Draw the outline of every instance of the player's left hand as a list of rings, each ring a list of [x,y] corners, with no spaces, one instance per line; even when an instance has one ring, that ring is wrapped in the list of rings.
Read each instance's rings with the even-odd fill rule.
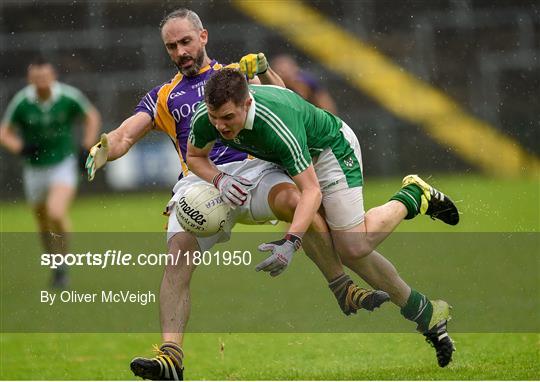
[[[96,171],[107,163],[108,157],[108,151],[109,151],[107,134],[103,133],[100,138],[100,141],[91,148],[85,164],[88,176],[88,181],[93,181]]]
[[[269,272],[271,276],[275,277],[282,273],[287,267],[291,261],[294,253],[296,251],[301,247],[302,243],[301,237],[291,234],[287,234],[283,239],[276,241],[261,244],[258,248],[261,251],[272,251],[272,255],[256,266],[256,271],[262,271]]]
[[[257,75],[264,74],[268,69],[268,63],[264,53],[260,53],[256,54],[249,54],[242,57],[239,62],[239,69],[242,73],[246,75],[248,79],[253,79]]]

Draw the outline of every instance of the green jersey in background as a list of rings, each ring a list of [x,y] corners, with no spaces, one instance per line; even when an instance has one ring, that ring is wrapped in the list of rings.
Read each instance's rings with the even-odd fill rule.
[[[45,165],[52,165],[58,163],[68,156],[75,152],[73,137],[73,127],[78,119],[86,114],[90,106],[88,99],[77,89],[71,86],[58,82],[53,85],[51,98],[45,102],[39,102],[34,86],[30,85],[19,91],[8,105],[3,121],[18,128],[25,145],[30,145],[36,147],[36,154],[26,158],[27,163],[38,166]]]

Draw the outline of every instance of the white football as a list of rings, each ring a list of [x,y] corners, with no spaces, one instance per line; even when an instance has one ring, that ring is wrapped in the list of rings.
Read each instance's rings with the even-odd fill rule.
[[[204,237],[213,235],[221,231],[228,220],[230,216],[230,206],[222,200],[220,193],[215,187],[207,183],[201,183],[192,186],[178,201],[175,205],[175,213],[178,221],[185,231]]]

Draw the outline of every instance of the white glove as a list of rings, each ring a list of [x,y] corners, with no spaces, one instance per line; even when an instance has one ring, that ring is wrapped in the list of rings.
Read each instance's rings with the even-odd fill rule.
[[[256,266],[256,272],[262,270],[266,272],[270,272],[270,275],[274,277],[277,276],[283,272],[291,262],[293,254],[301,247],[301,238],[292,234],[287,234],[284,239],[268,243],[261,244],[258,248],[261,251],[272,251],[272,255]]]
[[[220,191],[221,195],[225,202],[232,206],[242,206],[247,200],[250,191],[254,184],[249,180],[239,176],[234,176],[221,172],[215,176],[212,182],[216,188]]]
[[[86,161],[85,167],[87,171],[88,179],[89,181],[93,181],[96,171],[107,163],[108,157],[108,141],[107,134],[103,133],[100,138],[100,141],[90,149],[90,151]]]

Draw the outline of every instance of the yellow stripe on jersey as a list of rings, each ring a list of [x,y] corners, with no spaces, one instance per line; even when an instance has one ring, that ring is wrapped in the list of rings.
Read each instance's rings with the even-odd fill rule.
[[[231,63],[227,65],[224,67],[226,68],[238,70],[240,69],[240,67],[239,63]]]
[[[171,138],[175,145],[180,161],[183,175],[187,176],[189,171],[184,159],[176,138],[176,123],[168,107],[167,101],[172,90],[179,84],[183,77],[181,73],[178,73],[171,82],[164,85],[162,87],[158,92],[157,101],[157,107],[155,119],[155,124],[156,128],[166,133]]]
[[[530,154],[517,142],[499,131],[488,123],[468,113],[446,94],[427,83],[420,80],[353,35],[329,20],[313,8],[298,1],[256,1],[234,0],[233,5],[264,25],[276,29],[299,48],[317,59],[329,69],[350,79],[352,84],[373,98],[395,115],[420,126],[435,140],[441,144],[452,148],[458,155],[489,173],[500,176],[537,175],[540,171],[540,161],[537,156]]]

